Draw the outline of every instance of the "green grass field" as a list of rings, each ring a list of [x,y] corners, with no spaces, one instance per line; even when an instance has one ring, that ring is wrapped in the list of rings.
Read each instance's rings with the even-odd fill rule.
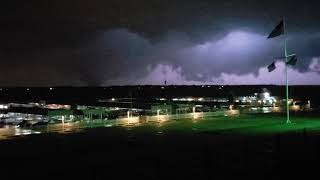
[[[0,141],[0,152],[4,154],[0,168],[6,172],[6,176],[10,179],[22,179],[25,175],[29,179],[34,176],[46,179],[48,174],[59,179],[67,177],[74,178],[75,174],[90,179],[210,179],[225,177],[255,177],[273,176],[281,173],[283,175],[296,177],[296,173],[304,174],[317,171],[318,166],[313,164],[319,162],[320,143],[319,139],[320,133],[320,120],[319,116],[303,114],[298,115],[292,114],[292,124],[286,124],[286,116],[278,114],[241,115],[236,117],[205,117],[196,119],[188,118],[176,118],[174,114],[170,120],[161,123],[155,122],[142,123],[125,126],[109,126],[115,121],[96,121],[91,124],[78,122],[74,123],[66,123],[64,133],[60,134],[61,130],[61,124],[54,124],[52,128],[56,128],[59,132],[51,133],[46,133],[46,127],[38,127],[43,129],[43,133],[35,135],[14,138],[4,141]],[[7,165],[18,162],[19,166],[12,167]],[[306,127],[308,136],[303,133]]]
[[[46,126],[38,126],[31,129],[39,134],[54,133],[74,133],[91,129],[108,127],[104,130],[108,131],[108,128],[114,128],[114,127],[127,129],[134,133],[152,133],[150,134],[173,133],[199,134],[203,133],[220,134],[266,135],[270,135],[284,133],[304,132],[304,128],[310,133],[314,132],[315,133],[320,132],[320,117],[307,115],[292,116],[291,118],[292,124],[286,124],[286,118],[284,115],[274,114],[254,114],[250,115],[243,115],[231,117],[219,116],[211,116],[209,117],[205,115],[194,120],[191,116],[186,116],[182,118],[179,118],[174,115],[168,116],[167,121],[159,122],[155,121],[144,123],[137,123],[139,120],[134,123],[128,124],[124,121],[119,125],[116,120],[107,120],[109,121],[100,120],[89,122],[71,122],[64,125],[60,124],[54,124]],[[17,135],[17,133],[22,133],[28,129],[21,128],[20,130],[12,127],[8,129],[0,129],[0,138],[6,139],[6,138]]]
[[[251,135],[268,134],[286,133],[295,132],[301,132],[306,128],[309,132],[316,131],[320,130],[320,118],[316,117],[291,117],[292,124],[286,124],[286,120],[285,116],[275,115],[242,115],[237,117],[206,117],[195,120],[191,119],[185,119],[173,120],[161,123],[150,123],[132,127],[131,131],[132,130],[137,133],[142,132],[171,132],[192,133],[196,132],[200,133],[203,132],[222,133],[226,134],[231,133],[238,133]]]

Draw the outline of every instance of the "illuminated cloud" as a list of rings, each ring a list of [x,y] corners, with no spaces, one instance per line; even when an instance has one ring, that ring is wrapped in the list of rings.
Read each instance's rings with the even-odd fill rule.
[[[277,62],[276,65],[276,70],[272,72],[268,72],[267,68],[264,67],[259,69],[259,72],[257,76],[252,74],[238,75],[231,74],[227,74],[223,73],[220,78],[227,84],[261,84],[269,84],[284,85],[285,83],[285,66],[283,62]],[[289,84],[292,85],[316,85],[314,84],[320,85],[320,74],[316,72],[299,72],[299,71],[295,69],[289,68],[288,71]]]
[[[309,69],[312,71],[316,72],[320,72],[320,57],[315,57],[313,58],[312,59],[312,60],[309,66]]]
[[[145,78],[143,78],[136,80],[131,79],[126,81],[122,79],[118,79],[117,81],[122,82],[136,84],[144,85],[149,84],[155,85],[164,84],[165,79],[167,82],[167,84],[186,85],[194,85],[211,84],[234,85],[247,85],[266,84],[285,85],[285,67],[283,62],[276,62],[276,70],[272,72],[268,72],[267,68],[263,67],[259,68],[257,75],[250,73],[240,75],[224,73],[217,77],[211,77],[211,79],[207,81],[203,81],[187,80],[183,74],[183,71],[181,67],[175,68],[169,65],[164,65],[160,64],[153,69],[149,71]],[[300,72],[294,69],[290,68],[288,69],[289,85],[320,85],[320,74],[316,72]]]
[[[17,4],[22,4],[17,0],[12,0],[4,4],[1,18],[2,26],[0,36],[0,82],[1,86],[58,85],[65,85],[76,86],[85,85],[94,86],[119,84],[160,83],[166,78],[172,79],[171,83],[215,83],[237,84],[244,82],[255,84],[260,84],[259,74],[261,69],[271,63],[274,58],[283,56],[283,39],[280,37],[267,41],[266,36],[279,21],[280,17],[284,14],[288,15],[288,48],[290,53],[298,54],[299,61],[293,70],[305,77],[305,83],[311,83],[313,78],[316,85],[317,75],[309,72],[319,72],[318,61],[316,57],[320,57],[320,39],[319,30],[320,26],[318,18],[320,14],[318,1],[307,2],[299,0],[288,3],[269,1],[232,1],[228,2],[224,0],[206,1],[180,1],[176,0],[166,1],[159,0],[145,1],[113,0],[106,1],[92,0],[89,4],[87,0],[71,1],[29,1],[27,6],[22,5],[17,8]],[[262,82],[273,84],[280,82],[276,79]],[[237,77],[246,77],[250,80],[240,79],[236,83]],[[155,77],[160,74],[166,74],[167,77]],[[32,72],[26,76],[25,70]],[[40,66],[43,70],[34,70]],[[12,73],[10,77],[6,76],[8,72]],[[163,70],[167,73],[161,73],[159,69]]]

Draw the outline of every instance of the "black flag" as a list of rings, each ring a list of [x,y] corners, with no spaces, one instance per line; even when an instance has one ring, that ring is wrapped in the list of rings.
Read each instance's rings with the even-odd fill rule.
[[[274,62],[267,67],[269,72],[271,72],[276,69],[275,62]]]
[[[268,39],[271,38],[273,38],[281,35],[284,34],[284,24],[283,19],[274,29],[270,34],[268,37]]]
[[[297,57],[296,56],[292,56],[287,60],[286,64],[291,65],[296,65],[297,61]]]

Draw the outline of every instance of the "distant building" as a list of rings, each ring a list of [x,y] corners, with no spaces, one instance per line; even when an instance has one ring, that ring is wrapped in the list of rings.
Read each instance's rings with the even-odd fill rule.
[[[246,96],[239,96],[234,99],[235,104],[242,105],[254,106],[261,107],[269,107],[274,106],[278,103],[280,98],[275,96],[270,96],[272,95],[268,92],[265,92],[261,93],[256,93],[252,95]]]

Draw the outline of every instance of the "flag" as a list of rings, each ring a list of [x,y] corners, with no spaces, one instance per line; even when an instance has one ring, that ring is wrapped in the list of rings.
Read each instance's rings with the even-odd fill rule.
[[[289,57],[289,58],[286,63],[288,65],[296,65],[297,61],[297,57],[296,56],[293,56]]]
[[[274,62],[267,67],[269,72],[271,72],[275,70],[276,69],[275,62]]]
[[[270,34],[268,37],[268,39],[276,37],[281,35],[284,34],[284,24],[283,19],[274,29]]]

